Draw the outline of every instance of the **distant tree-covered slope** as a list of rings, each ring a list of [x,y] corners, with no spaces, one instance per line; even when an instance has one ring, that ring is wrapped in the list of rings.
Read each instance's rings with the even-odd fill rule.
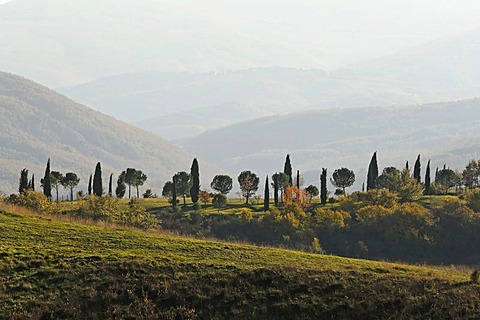
[[[126,73],[98,79],[81,85],[61,89],[62,92],[105,113],[130,122],[134,121],[137,126],[156,133],[168,140],[189,137],[212,128],[216,128],[264,116],[283,114],[314,109],[318,110],[336,108],[419,104],[472,98],[480,96],[480,62],[477,58],[480,54],[480,28],[461,35],[406,49],[393,55],[329,71],[271,67],[212,73],[154,73]],[[136,111],[143,110],[143,114]]]
[[[48,157],[52,159],[52,170],[73,171],[79,174],[82,180],[78,189],[85,190],[84,186],[98,161],[102,162],[105,176],[111,172],[118,174],[129,166],[143,170],[148,176],[148,182],[156,188],[174,173],[181,169],[189,169],[192,158],[185,152],[156,136],[81,105],[45,87],[15,75],[0,72],[0,191],[11,192],[17,189],[20,170],[25,167],[36,174],[38,180],[42,175]]]
[[[288,152],[291,156],[294,170],[299,169],[302,173],[313,172],[304,182],[318,183],[321,168],[333,169],[345,166],[355,170],[357,177],[357,188],[365,181],[370,157],[374,151],[378,151],[379,166],[395,165],[400,168],[404,166],[406,160],[414,162],[418,154],[422,154],[422,171],[426,166],[426,161],[431,158],[433,167],[446,165],[460,169],[466,165],[469,159],[480,157],[480,98],[456,102],[405,107],[377,108],[358,108],[339,110],[313,111],[258,119],[206,132],[196,137],[178,141],[179,145],[219,165],[238,172],[246,168],[253,168],[261,174],[271,174],[283,168],[283,159]]]
[[[124,74],[99,79],[82,85],[58,89],[63,93],[72,98],[125,121],[134,122],[137,126],[156,133],[168,140],[193,136],[206,130],[260,117],[308,110],[313,108],[318,109],[417,103],[423,101],[417,97],[388,86],[381,82],[367,81],[346,76],[338,77],[334,74],[320,70],[302,70],[274,67],[276,68],[262,68],[216,73],[142,73]]]

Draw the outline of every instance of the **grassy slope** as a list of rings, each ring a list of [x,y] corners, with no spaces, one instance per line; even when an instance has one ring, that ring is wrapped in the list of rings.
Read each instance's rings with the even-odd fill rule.
[[[53,218],[0,212],[0,318],[20,319],[29,318],[85,318],[208,319],[283,318],[287,319],[350,318],[478,318],[480,314],[479,286],[468,284],[468,273],[453,269],[437,269],[340,258],[276,249],[195,240],[129,230],[58,221]]]

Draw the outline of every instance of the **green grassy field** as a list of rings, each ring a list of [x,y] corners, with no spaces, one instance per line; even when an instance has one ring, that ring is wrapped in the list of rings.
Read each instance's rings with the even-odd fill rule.
[[[250,204],[245,204],[245,201],[237,198],[229,198],[227,205],[223,208],[218,209],[214,207],[212,203],[204,204],[199,202],[200,208],[196,211],[194,208],[190,198],[186,198],[186,206],[183,206],[183,199],[179,198],[180,202],[178,208],[184,212],[198,211],[199,212],[205,214],[216,214],[220,213],[225,214],[239,214],[241,209],[250,209],[252,212],[263,213],[263,199],[257,200],[251,200]],[[147,210],[154,213],[158,212],[164,209],[172,207],[167,198],[151,198],[145,199],[141,198],[136,200]],[[58,211],[72,211],[80,207],[81,201],[64,201],[58,203]],[[121,207],[126,208],[128,205],[129,199],[119,199],[119,203]],[[311,205],[319,205],[320,200],[316,198],[311,201]],[[324,208],[332,208],[337,206],[337,203],[332,204],[328,203]],[[274,206],[273,201],[271,201],[269,205]]]
[[[53,217],[11,212],[6,207],[0,213],[0,318],[9,319],[223,319],[312,319],[339,318],[374,319],[378,318],[425,319],[480,318],[480,286],[469,283],[470,269],[411,266],[311,254],[285,250],[209,241],[203,241],[177,237],[166,234],[144,232],[112,226],[84,224],[74,221],[60,221]]]

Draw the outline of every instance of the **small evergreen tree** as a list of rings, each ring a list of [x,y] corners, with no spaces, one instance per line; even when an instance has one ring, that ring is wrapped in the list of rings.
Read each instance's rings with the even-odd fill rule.
[[[421,170],[420,155],[418,155],[416,162],[415,161],[413,176],[418,183],[421,183]]]
[[[287,154],[285,163],[284,168],[284,173],[288,176],[289,180],[288,179],[289,185],[290,186],[294,185],[293,184],[292,169],[290,158],[290,155],[288,154]]]
[[[232,189],[233,185],[233,180],[230,176],[226,175],[216,175],[213,179],[210,185],[212,189],[213,189],[225,195],[229,193]]]
[[[101,197],[103,193],[102,173],[101,167],[101,163],[99,162],[98,162],[94,173],[93,182],[93,194],[99,197]]]
[[[172,197],[173,191],[173,182],[171,181],[167,181],[164,185],[163,189],[162,190],[162,196],[165,197]]]
[[[112,173],[109,178],[109,184],[108,195],[111,196],[113,195],[113,173]]]
[[[307,192],[309,199],[310,203],[312,199],[312,198],[318,196],[319,194],[319,190],[316,186],[312,185],[309,185],[305,190]]]
[[[172,186],[172,206],[175,208],[177,204],[177,175],[174,175],[172,179],[173,183]]]
[[[124,170],[119,176],[117,180],[117,186],[115,191],[117,198],[122,198],[125,196],[126,190],[125,177],[126,173]]]
[[[73,191],[75,187],[79,184],[80,180],[75,173],[71,172],[67,172],[69,173],[66,173],[62,180],[62,185],[70,190],[70,201],[73,201]]]
[[[246,198],[246,204],[250,203],[249,202],[249,198],[258,190],[259,179],[256,174],[250,171],[244,171],[242,172],[241,172],[237,179],[238,179],[239,185],[244,197]]]
[[[191,168],[191,172],[192,186],[190,189],[190,194],[192,201],[194,205],[198,202],[199,198],[200,187],[199,168],[198,162],[196,158],[193,161]]]
[[[59,188],[61,185],[64,177],[63,176],[60,172],[56,171],[52,171],[50,175],[50,179],[52,187],[55,188],[56,192],[56,200],[58,203],[59,199]]]
[[[28,174],[28,169],[24,168],[20,173],[19,186],[19,193],[21,194],[28,190],[29,189]]]
[[[269,209],[270,199],[269,182],[268,176],[267,175],[266,179],[264,195],[264,211],[268,211]]]
[[[426,195],[430,195],[431,193],[431,187],[430,166],[430,160],[429,160],[427,165],[425,177],[425,183],[424,194]]]
[[[375,152],[372,157],[369,167],[367,177],[367,191],[369,190],[376,189],[376,181],[378,177],[378,169],[377,156],[377,152]]]
[[[138,198],[140,197],[139,188],[140,186],[144,186],[143,185],[147,179],[147,176],[140,170],[136,170],[135,174],[135,178],[133,181],[133,185],[134,185],[136,189],[137,197]]]
[[[444,190],[444,194],[448,194],[448,191],[450,188],[455,186],[460,178],[454,170],[445,167],[444,165],[444,169],[443,169],[438,172],[437,179],[435,182],[436,185],[440,187]]]
[[[175,192],[177,195],[181,195],[183,199],[183,206],[186,206],[186,198],[189,193],[192,186],[192,179],[190,174],[184,171],[180,171],[182,172],[178,172],[175,176],[176,177],[175,184]]]
[[[353,170],[349,170],[348,168],[342,168],[335,170],[332,176],[331,182],[334,186],[338,188],[342,188],[343,194],[346,195],[346,188],[352,186],[355,181],[355,175]]]
[[[274,197],[276,197],[276,205],[278,205],[278,201],[279,197],[278,196],[278,190],[279,192],[280,190],[281,194],[280,200],[281,198],[283,202],[283,194],[286,189],[289,185],[289,179],[288,175],[282,172],[281,172],[273,174],[272,177],[273,183],[272,185],[274,189],[277,188],[277,191],[274,191]]]
[[[43,192],[46,197],[51,201],[52,196],[51,191],[51,182],[50,177],[51,179],[50,172],[51,174],[50,167],[50,159],[48,159],[44,177],[43,180]]]
[[[327,187],[327,170],[326,168],[322,168],[321,181],[321,186],[320,190],[321,200],[322,205],[325,205],[327,202],[327,192],[328,194]]]
[[[272,177],[273,183],[272,181],[272,185],[274,190],[274,203],[276,207],[278,204],[278,199],[279,183],[275,176],[276,175],[275,173]]]
[[[89,178],[88,187],[88,195],[92,195],[92,182],[93,178],[92,173]]]
[[[29,183],[29,189],[33,191],[35,191],[35,176],[36,175],[32,174],[32,177]]]
[[[227,198],[225,195],[221,194],[215,194],[212,200],[214,207],[218,209],[219,212],[220,210],[220,209],[226,206],[227,202]]]
[[[130,200],[131,196],[131,186],[135,184],[136,176],[136,170],[133,168],[127,168],[127,170],[125,172],[125,182],[128,186],[128,197]]]

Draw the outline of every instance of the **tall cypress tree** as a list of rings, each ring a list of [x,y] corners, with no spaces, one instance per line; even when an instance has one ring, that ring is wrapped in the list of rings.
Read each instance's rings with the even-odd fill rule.
[[[287,154],[285,163],[284,168],[284,172],[289,178],[289,185],[291,186],[293,185],[292,168],[289,154]]]
[[[190,189],[190,193],[192,201],[195,205],[198,202],[199,198],[200,187],[199,168],[198,162],[196,158],[193,161],[191,168],[191,172],[192,186]]]
[[[113,195],[113,172],[110,176],[109,180],[109,184],[108,195],[111,196]]]
[[[172,206],[175,207],[176,207],[177,203],[177,196],[176,191],[177,177],[175,174],[172,179],[173,183],[172,190]]]
[[[92,182],[93,178],[92,173],[89,178],[88,189],[88,195],[91,195],[92,193]]]
[[[274,192],[274,203],[276,207],[278,204],[278,198],[279,186],[278,175],[277,173],[272,176]]]
[[[420,155],[418,155],[416,162],[415,161],[413,176],[419,184],[420,182],[421,184],[421,170]]]
[[[27,189],[29,189],[28,173],[28,169],[24,168],[20,173],[19,186],[19,192],[20,194],[24,193]]]
[[[119,176],[117,180],[117,186],[115,191],[116,195],[118,198],[122,198],[125,196],[126,190],[125,177],[126,173],[124,170]]]
[[[377,152],[375,152],[372,157],[369,167],[367,177],[367,191],[369,190],[376,189],[376,181],[378,177],[378,169],[377,156]]]
[[[435,175],[434,179],[435,177],[435,183],[436,183],[438,179],[438,175],[439,169],[437,166],[436,170]]]
[[[32,177],[29,183],[29,188],[33,191],[35,191],[35,176],[36,175],[32,174]]]
[[[300,189],[300,173],[298,169],[297,171],[296,186],[299,191]]]
[[[95,169],[93,180],[93,194],[99,197],[101,197],[103,193],[102,173],[101,167],[101,163],[99,162],[98,162]]]
[[[269,184],[269,180],[267,175],[266,179],[264,195],[264,211],[268,211],[269,209],[270,197]]]
[[[430,195],[431,191],[431,185],[430,168],[430,160],[429,160],[427,165],[425,177],[425,185],[424,194],[426,195]]]
[[[409,171],[409,162],[407,159],[405,167],[407,171],[408,169]]]
[[[327,169],[322,167],[321,182],[320,194],[321,200],[322,205],[325,205],[327,201]]]
[[[45,173],[45,175],[43,179],[43,192],[46,197],[47,197],[50,201],[52,197],[51,190],[51,181],[50,172],[51,174],[50,165],[50,159],[48,159],[46,168]]]

